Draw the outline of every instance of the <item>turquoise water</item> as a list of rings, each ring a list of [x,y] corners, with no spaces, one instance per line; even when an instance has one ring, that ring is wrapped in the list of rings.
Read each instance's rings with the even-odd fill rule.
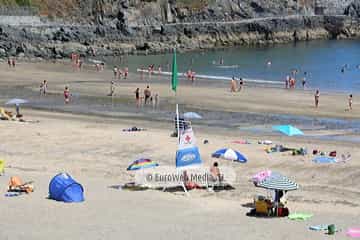
[[[289,75],[292,69],[298,69],[299,73],[296,79],[301,80],[304,76],[304,72],[308,72],[306,78],[308,87],[313,89],[318,88],[323,91],[356,92],[360,91],[360,55],[360,41],[352,40],[336,40],[332,41],[320,41],[304,42],[281,45],[258,47],[241,47],[210,51],[178,53],[178,63],[179,71],[184,72],[191,68],[198,74],[231,77],[233,76],[254,79],[263,79],[283,82],[287,75]],[[128,65],[131,71],[141,66],[147,66],[151,64],[155,64],[156,68],[161,64],[163,72],[167,70],[172,60],[172,54],[164,54],[166,55],[144,56],[128,56],[122,64],[118,61],[112,61],[117,65]],[[266,63],[271,60],[271,67]],[[223,65],[219,64],[223,58]],[[298,84],[300,88],[300,80]],[[344,69],[343,73],[340,71]]]

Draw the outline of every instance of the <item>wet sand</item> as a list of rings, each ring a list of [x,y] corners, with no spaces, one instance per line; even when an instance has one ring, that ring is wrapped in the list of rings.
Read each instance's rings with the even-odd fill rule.
[[[108,186],[123,184],[133,180],[133,175],[124,170],[136,158],[148,157],[163,165],[174,165],[177,139],[169,137],[175,126],[171,121],[175,102],[167,80],[153,78],[150,86],[155,92],[159,92],[161,97],[160,110],[153,111],[149,106],[140,110],[134,109],[133,90],[138,86],[143,89],[147,85],[137,75],[125,81],[121,80],[117,87],[117,97],[112,107],[111,100],[106,96],[112,72],[96,73],[91,69],[81,73],[72,73],[66,64],[23,64],[14,71],[1,66],[1,92],[7,89],[6,95],[1,95],[2,102],[15,94],[19,97],[30,98],[32,102],[28,108],[22,109],[24,116],[35,123],[0,122],[1,132],[0,158],[6,159],[6,175],[0,177],[3,195],[10,175],[19,175],[25,180],[35,180],[35,192],[27,196],[8,198],[1,196],[0,211],[5,220],[0,223],[1,230],[0,237],[6,239],[62,239],[116,239],[120,236],[135,239],[166,239],[170,236],[175,239],[193,238],[230,239],[239,235],[247,239],[329,239],[323,232],[313,232],[307,229],[310,225],[335,223],[343,231],[336,234],[336,239],[345,239],[345,228],[358,225],[357,217],[360,211],[360,197],[359,184],[360,180],[358,143],[308,137],[285,137],[269,131],[258,132],[241,130],[241,117],[236,123],[220,125],[221,118],[213,124],[209,118],[209,124],[194,121],[194,129],[205,165],[209,167],[214,160],[210,157],[211,153],[222,147],[231,147],[242,152],[250,161],[245,164],[233,164],[220,160],[220,164],[234,167],[237,177],[234,190],[211,193],[204,190],[193,190],[188,198],[181,191],[175,193],[152,190],[138,192],[112,189]],[[280,89],[253,87],[234,96],[228,92],[227,84],[202,81],[195,86],[185,83],[180,85],[178,99],[186,109],[198,110],[215,117],[223,111],[215,111],[221,106],[225,112],[245,111],[249,102],[258,119],[266,112],[283,113],[282,106],[295,115],[336,117],[356,120],[359,113],[357,109],[350,113],[344,112],[345,104],[338,104],[333,108],[324,106],[326,114],[312,108],[310,100],[299,101],[311,94],[298,91],[293,93]],[[275,219],[247,217],[248,205],[256,193],[267,194],[264,190],[255,188],[249,180],[254,173],[266,169],[276,170],[290,177],[300,185],[300,189],[288,194],[288,206],[292,212],[310,212],[314,214],[313,218],[304,222],[294,222],[287,219]],[[52,176],[61,171],[67,171],[84,185],[86,201],[81,204],[63,204],[46,199],[48,192],[48,184]],[[327,152],[335,150],[339,153],[351,153],[352,157],[348,162],[329,165],[317,165],[311,162],[312,156],[293,156],[289,153],[279,153],[267,154],[264,150],[265,146],[256,143],[260,140],[269,139],[275,143],[297,148],[318,149]],[[73,103],[65,107],[60,93],[66,83],[76,96]],[[320,123],[318,129],[305,131],[315,135],[345,134],[341,130],[322,128]],[[37,86],[45,77],[49,82],[50,96],[39,98]],[[121,130],[134,126],[146,128],[144,132],[130,133]],[[290,99],[303,108],[294,110],[286,104]],[[245,139],[253,144],[239,145],[231,141]],[[262,92],[264,96],[263,100],[255,97],[247,102],[246,94],[259,97]],[[329,99],[337,99],[339,103],[343,96],[328,94]],[[204,139],[209,140],[209,144],[202,144]],[[277,100],[279,105],[270,108]]]

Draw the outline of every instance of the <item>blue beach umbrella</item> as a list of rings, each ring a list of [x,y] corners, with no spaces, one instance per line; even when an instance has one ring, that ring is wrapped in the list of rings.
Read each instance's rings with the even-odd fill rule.
[[[291,125],[279,125],[277,126],[273,126],[272,128],[273,130],[278,131],[288,136],[303,135],[305,134],[300,130],[299,129],[294,127]]]
[[[237,151],[235,151],[229,148],[225,148],[217,151],[212,154],[212,157],[217,158],[222,158],[228,160],[234,161],[242,163],[246,163],[247,161],[246,157],[239,152]]]

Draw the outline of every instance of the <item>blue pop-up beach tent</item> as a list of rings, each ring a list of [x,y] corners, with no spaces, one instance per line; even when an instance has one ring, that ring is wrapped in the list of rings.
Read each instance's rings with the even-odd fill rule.
[[[303,135],[305,134],[300,130],[299,129],[294,127],[291,125],[279,125],[277,126],[273,126],[272,128],[273,130],[278,131],[288,136]]]
[[[80,202],[84,201],[84,190],[81,184],[80,184],[73,179],[69,174],[65,173],[61,173],[52,178],[50,182],[49,187],[49,198],[57,201],[68,202]]]

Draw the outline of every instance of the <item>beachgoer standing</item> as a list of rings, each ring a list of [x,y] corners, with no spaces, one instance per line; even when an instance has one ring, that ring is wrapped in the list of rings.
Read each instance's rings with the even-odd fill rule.
[[[144,104],[146,105],[148,101],[149,101],[151,96],[151,92],[149,87],[148,85],[144,91],[144,99],[145,97]]]
[[[9,57],[7,61],[9,67],[11,68],[12,65],[11,60]]]
[[[80,58],[78,61],[78,67],[79,71],[81,71],[83,62]]]
[[[191,80],[192,84],[194,84],[196,75],[196,72],[192,72],[191,70]]]
[[[349,110],[352,110],[352,108],[353,96],[354,95],[350,94],[348,100]]]
[[[285,83],[285,88],[288,89],[289,88],[290,80],[290,76],[286,76]]]
[[[110,92],[108,96],[114,96],[115,90],[115,83],[116,82],[112,81],[110,83]]]
[[[318,108],[319,102],[320,93],[319,90],[316,90],[316,92],[314,96],[315,98],[315,107]]]
[[[40,89],[39,93],[40,91],[40,97],[43,93],[43,82],[41,82],[40,84],[39,91]]]
[[[48,84],[47,80],[44,80],[42,86],[42,91],[43,95],[46,95],[47,94],[47,90]]]
[[[64,90],[64,100],[65,104],[68,104],[70,101],[70,91],[68,86],[66,86]]]
[[[303,77],[302,82],[302,86],[305,91],[306,80],[306,77]]]
[[[140,90],[141,89],[137,88],[134,93],[135,93],[136,103],[137,108],[141,107],[140,106]]]
[[[124,72],[124,79],[127,79],[129,71],[127,67],[125,67]]]
[[[16,66],[16,61],[14,57],[12,60],[12,67],[15,68]]]
[[[156,93],[153,100],[153,107],[154,109],[158,109],[159,107],[160,102],[160,98],[158,93]]]
[[[237,88],[236,84],[237,85],[235,78],[236,77],[232,77],[231,84],[230,92],[231,91],[232,92],[236,92]]]
[[[117,73],[118,69],[117,66],[114,66],[113,71],[113,75],[115,80],[117,77]]]
[[[239,83],[239,87],[238,91],[241,91],[243,89],[244,83],[243,79],[241,78],[240,77]]]

